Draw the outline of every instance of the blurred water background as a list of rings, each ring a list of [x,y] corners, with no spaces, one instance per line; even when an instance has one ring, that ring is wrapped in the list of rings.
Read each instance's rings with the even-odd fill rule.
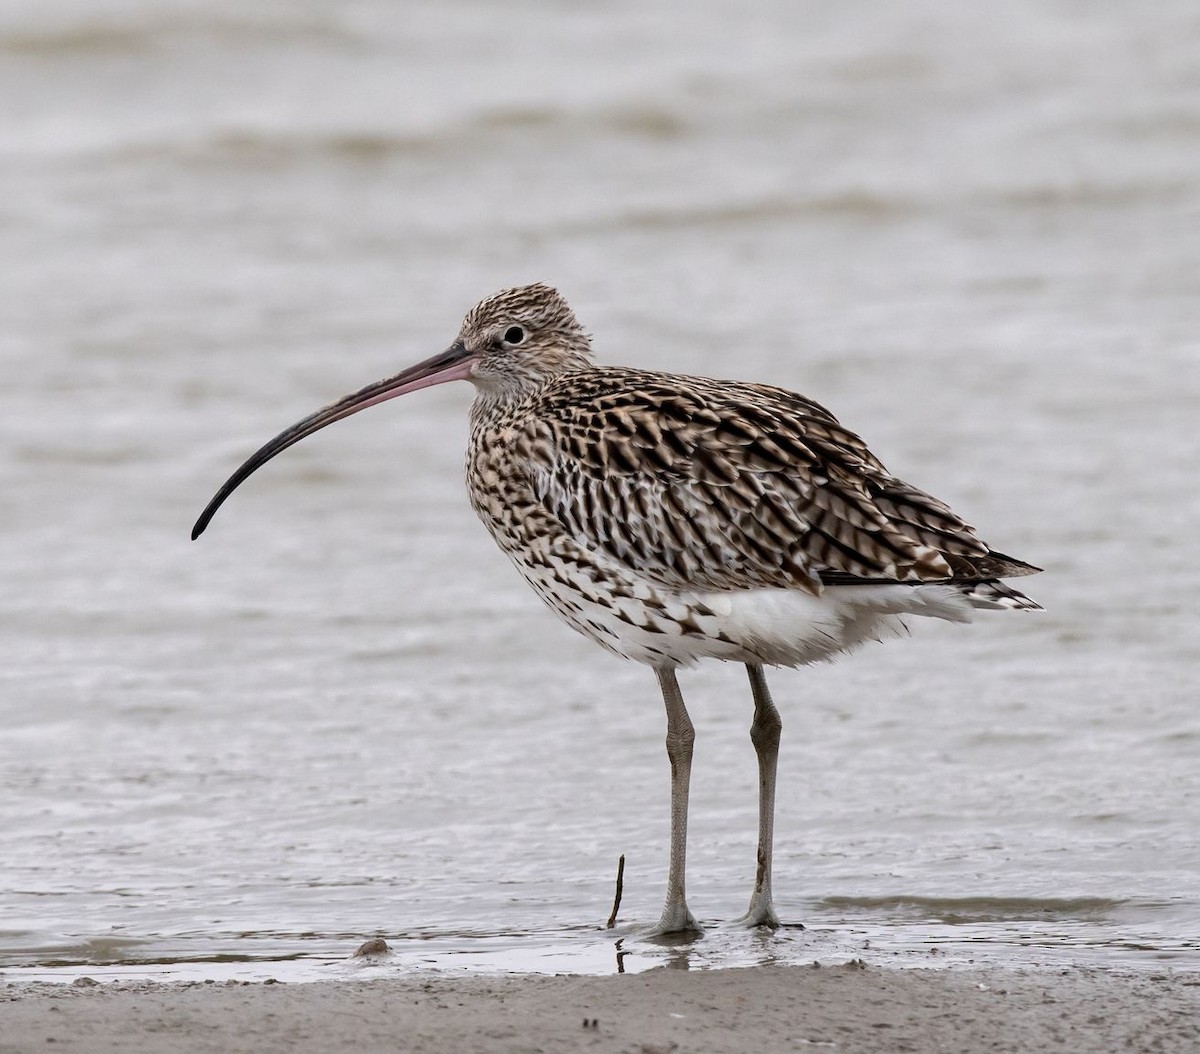
[[[873,957],[1200,963],[1197,479],[1200,445],[1200,14],[1193,1],[1020,0],[994,8],[908,2],[601,3],[168,0],[9,0],[0,11],[0,583],[0,968],[7,977],[322,966],[379,933],[402,965],[614,970],[614,934],[604,932],[618,854],[628,854],[623,917],[630,966]],[[495,289],[536,279],[557,285],[595,336],[601,361],[772,382],[806,392],[867,438],[893,470],[954,504],[996,546],[1048,568],[1027,584],[1046,614],[993,616],[969,628],[933,624],[839,664],[771,677],[785,723],[777,828],[777,905],[791,927],[768,939],[715,930],[689,949],[639,947],[629,926],[655,920],[665,882],[668,775],[659,695],[649,670],[614,660],[556,623],[520,582],[472,516],[460,478],[470,387],[441,387],[364,414],[290,451],[242,488],[196,545],[188,528],[217,486],[250,450],[317,406],[445,347],[470,304]],[[755,772],[743,671],[712,664],[681,679],[698,729],[689,869],[692,910],[712,923],[741,913],[753,879]]]

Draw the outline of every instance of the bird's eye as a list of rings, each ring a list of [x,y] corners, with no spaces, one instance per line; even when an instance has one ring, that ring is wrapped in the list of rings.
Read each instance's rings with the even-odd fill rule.
[[[527,335],[522,327],[513,325],[509,327],[504,333],[503,338],[505,343],[512,345],[516,345],[522,343]]]

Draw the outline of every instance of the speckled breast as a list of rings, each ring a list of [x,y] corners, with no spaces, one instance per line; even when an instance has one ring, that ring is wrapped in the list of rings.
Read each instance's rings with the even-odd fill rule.
[[[651,665],[688,665],[704,657],[738,659],[743,651],[723,633],[721,616],[698,596],[687,596],[665,589],[572,537],[539,499],[535,475],[522,453],[530,434],[518,423],[502,421],[473,429],[466,460],[467,485],[471,504],[489,532],[534,591],[568,625],[613,653]]]

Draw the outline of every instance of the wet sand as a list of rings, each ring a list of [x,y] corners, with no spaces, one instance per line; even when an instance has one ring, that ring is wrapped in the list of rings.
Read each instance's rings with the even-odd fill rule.
[[[635,975],[596,977],[409,975],[399,979],[298,984],[197,983],[27,984],[0,985],[0,1054],[24,1054],[35,1051],[140,1054],[316,1052],[395,1050],[409,1052],[627,1052],[650,1054],[752,1051],[756,1054],[826,1048],[840,1052],[901,1051],[1008,1052],[1190,1052],[1200,1049],[1200,974],[1051,967],[965,970],[886,969],[856,962],[835,966],[688,971],[663,969]]]

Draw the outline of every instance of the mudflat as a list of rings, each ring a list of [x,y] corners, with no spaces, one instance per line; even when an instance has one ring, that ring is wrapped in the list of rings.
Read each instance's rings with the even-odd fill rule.
[[[0,982],[0,1054],[104,1054],[191,1054],[195,1052],[290,1054],[384,1051],[495,1054],[580,1051],[629,1054],[776,1052],[828,1049],[840,1052],[1072,1052],[1192,1052],[1200,1048],[1200,974],[1194,972],[1055,967],[898,970],[854,962],[836,966],[776,967],[691,971],[668,969],[608,977],[418,974],[392,979],[306,983],[94,983],[83,977],[70,985]]]

